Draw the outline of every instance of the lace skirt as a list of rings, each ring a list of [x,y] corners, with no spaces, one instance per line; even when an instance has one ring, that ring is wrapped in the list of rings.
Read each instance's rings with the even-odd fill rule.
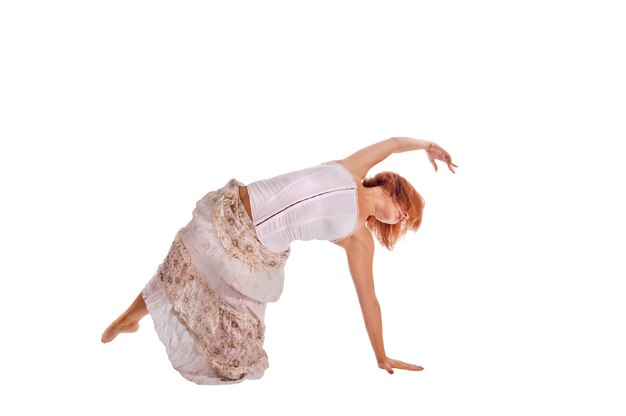
[[[264,317],[266,303],[276,301],[282,292],[284,276],[283,271],[290,250],[276,254],[264,247],[257,239],[254,227],[239,198],[238,188],[243,184],[232,178],[224,188],[209,193],[197,202],[191,222],[178,231],[168,253],[152,278],[144,288],[142,294],[159,337],[163,343],[173,367],[184,377],[198,384],[225,384],[260,378],[269,365],[267,355],[263,348],[265,326]]]

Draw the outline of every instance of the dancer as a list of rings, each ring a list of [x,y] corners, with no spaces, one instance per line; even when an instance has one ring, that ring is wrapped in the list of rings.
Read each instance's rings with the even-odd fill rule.
[[[423,199],[407,180],[394,172],[382,172],[366,178],[371,168],[392,154],[423,149],[435,170],[439,170],[435,160],[442,160],[454,174],[456,166],[447,152],[434,142],[404,137],[395,137],[367,146],[344,159],[328,162],[245,185],[234,178],[222,188],[210,192],[197,202],[190,222],[178,231],[167,255],[150,280],[128,309],[103,332],[101,342],[111,342],[118,334],[138,331],[140,319],[149,313],[174,368],[185,378],[199,384],[225,384],[260,378],[269,364],[263,346],[265,326],[264,319],[266,303],[277,301],[283,289],[284,266],[290,252],[290,243],[295,240],[327,239],[344,249],[362,312],[365,325],[378,366],[391,374],[397,369],[420,371],[422,367],[387,357],[383,341],[381,310],[375,294],[373,275],[374,236],[389,251],[408,230],[417,231],[422,221]]]

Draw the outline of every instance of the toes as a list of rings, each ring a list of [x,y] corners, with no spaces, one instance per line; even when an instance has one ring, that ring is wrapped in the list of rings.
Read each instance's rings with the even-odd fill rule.
[[[120,332],[118,327],[116,326],[111,326],[105,330],[101,337],[101,342],[103,343],[107,343],[113,340],[117,335]]]
[[[139,322],[133,322],[129,323],[112,325],[104,331],[101,337],[101,343],[107,343],[111,341],[120,333],[131,333],[136,332],[139,328]]]
[[[109,335],[107,335],[103,334],[101,338],[101,342],[103,343],[107,343],[113,340],[114,336],[112,337]]]

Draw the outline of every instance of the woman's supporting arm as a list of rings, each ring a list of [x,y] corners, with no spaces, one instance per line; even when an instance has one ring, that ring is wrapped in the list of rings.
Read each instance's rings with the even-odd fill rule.
[[[416,371],[422,370],[424,368],[388,358],[385,351],[383,337],[381,309],[375,294],[373,275],[373,263],[374,245],[373,238],[368,230],[364,228],[341,244],[346,250],[349,268],[355,287],[367,332],[379,367],[393,374],[393,368],[397,368]]]
[[[373,239],[370,233],[366,231],[365,233],[360,233],[362,238],[355,238],[350,245],[346,246],[346,251],[349,268],[354,283],[366,328],[376,359],[380,363],[386,356],[384,346],[382,328],[382,319],[380,307],[375,292],[373,276],[373,264],[374,244]]]

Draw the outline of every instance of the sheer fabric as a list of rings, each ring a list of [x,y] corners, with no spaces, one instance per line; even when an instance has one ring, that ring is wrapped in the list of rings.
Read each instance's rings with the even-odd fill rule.
[[[269,365],[267,355],[263,348],[264,334],[264,317],[266,303],[278,300],[282,291],[284,278],[284,266],[289,254],[289,249],[279,253],[273,252],[264,247],[257,238],[254,225],[246,213],[238,193],[240,182],[233,178],[221,189],[210,192],[197,202],[191,221],[177,233],[166,257],[142,292],[143,296],[159,337],[163,343],[173,367],[184,377],[198,384],[225,384],[260,378]]]

